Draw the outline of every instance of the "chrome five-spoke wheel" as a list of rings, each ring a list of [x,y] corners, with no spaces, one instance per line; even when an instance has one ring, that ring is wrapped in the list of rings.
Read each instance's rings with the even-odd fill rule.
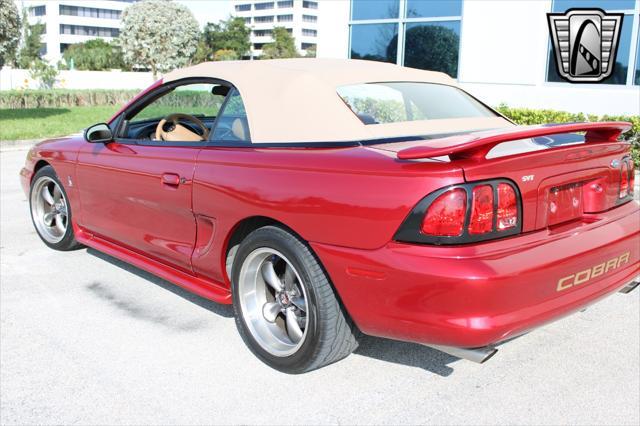
[[[55,180],[48,176],[41,176],[36,181],[31,192],[31,212],[33,220],[38,232],[43,239],[52,244],[60,242],[65,236],[69,224],[68,203],[59,185]]]
[[[306,291],[300,276],[289,260],[282,254],[274,249],[265,247],[257,249],[250,253],[243,264],[238,281],[240,302],[247,326],[252,336],[264,350],[275,356],[286,357],[296,352],[304,342],[308,324]]]

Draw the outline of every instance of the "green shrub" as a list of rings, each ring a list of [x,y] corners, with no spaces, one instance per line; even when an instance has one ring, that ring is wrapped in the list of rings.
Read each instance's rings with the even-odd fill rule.
[[[500,104],[496,109],[501,113],[518,124],[525,125],[552,123],[582,122],[587,121],[591,122],[598,121],[624,121],[632,123],[631,129],[623,134],[620,138],[631,143],[631,151],[636,167],[640,167],[640,116],[635,116],[631,115],[627,116],[605,115],[601,116],[593,115],[587,115],[580,113],[570,113],[561,111],[520,108],[511,108],[504,104]]]
[[[140,91],[136,90],[74,90],[52,89],[50,90],[20,90],[0,91],[0,109],[49,108],[62,108],[80,106],[100,106],[123,105],[130,101]],[[158,101],[158,105],[166,106],[185,107],[191,106],[200,107],[205,107],[211,104],[213,96],[207,91],[192,91],[184,90],[174,92],[164,97]]]

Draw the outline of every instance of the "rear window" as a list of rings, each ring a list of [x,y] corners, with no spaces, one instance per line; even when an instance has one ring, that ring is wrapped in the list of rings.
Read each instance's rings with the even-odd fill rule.
[[[425,120],[483,117],[496,117],[495,113],[458,88],[439,84],[408,82],[390,82],[386,83],[371,83],[342,86],[337,89],[338,94],[365,125]]]

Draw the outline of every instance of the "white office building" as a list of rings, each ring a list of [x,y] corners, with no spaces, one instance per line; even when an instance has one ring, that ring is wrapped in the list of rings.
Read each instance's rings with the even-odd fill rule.
[[[458,80],[462,87],[492,105],[503,103],[517,107],[544,108],[594,114],[627,114],[640,115],[640,0],[523,0],[513,1],[491,0],[353,0],[323,1],[320,5],[326,18],[319,22],[318,57],[356,58],[390,62],[402,65],[445,72]],[[563,13],[571,8],[596,8],[623,14],[618,50],[613,74],[600,83],[578,84],[566,82],[558,75],[549,36],[547,12]]]
[[[318,40],[323,40],[318,30],[318,25],[321,21],[320,14],[327,2],[304,0],[276,0],[272,1],[256,0],[234,0],[233,15],[244,19],[246,24],[252,30],[250,38],[251,44],[251,56],[260,56],[264,45],[273,41],[272,32],[275,27],[284,27],[295,37],[297,50],[303,54],[310,48],[318,48]]]
[[[67,47],[73,44],[87,41],[92,39],[99,38],[109,41],[118,36],[121,28],[121,16],[124,9],[136,0],[96,0],[92,1],[74,0],[18,0],[16,2],[19,8],[27,8],[29,24],[41,23],[45,25],[45,32],[42,37],[44,58],[52,62],[56,62],[62,58],[62,54]]]

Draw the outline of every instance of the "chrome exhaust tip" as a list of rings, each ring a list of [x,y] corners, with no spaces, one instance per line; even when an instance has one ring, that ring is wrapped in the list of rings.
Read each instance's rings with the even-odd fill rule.
[[[447,346],[439,345],[426,345],[430,347],[458,358],[464,359],[481,364],[485,362],[495,355],[499,351],[495,347],[489,346],[471,349]]]
[[[625,285],[624,287],[619,290],[619,292],[624,294],[628,294],[637,288],[640,283],[640,276],[638,277],[637,277],[633,280]]]

